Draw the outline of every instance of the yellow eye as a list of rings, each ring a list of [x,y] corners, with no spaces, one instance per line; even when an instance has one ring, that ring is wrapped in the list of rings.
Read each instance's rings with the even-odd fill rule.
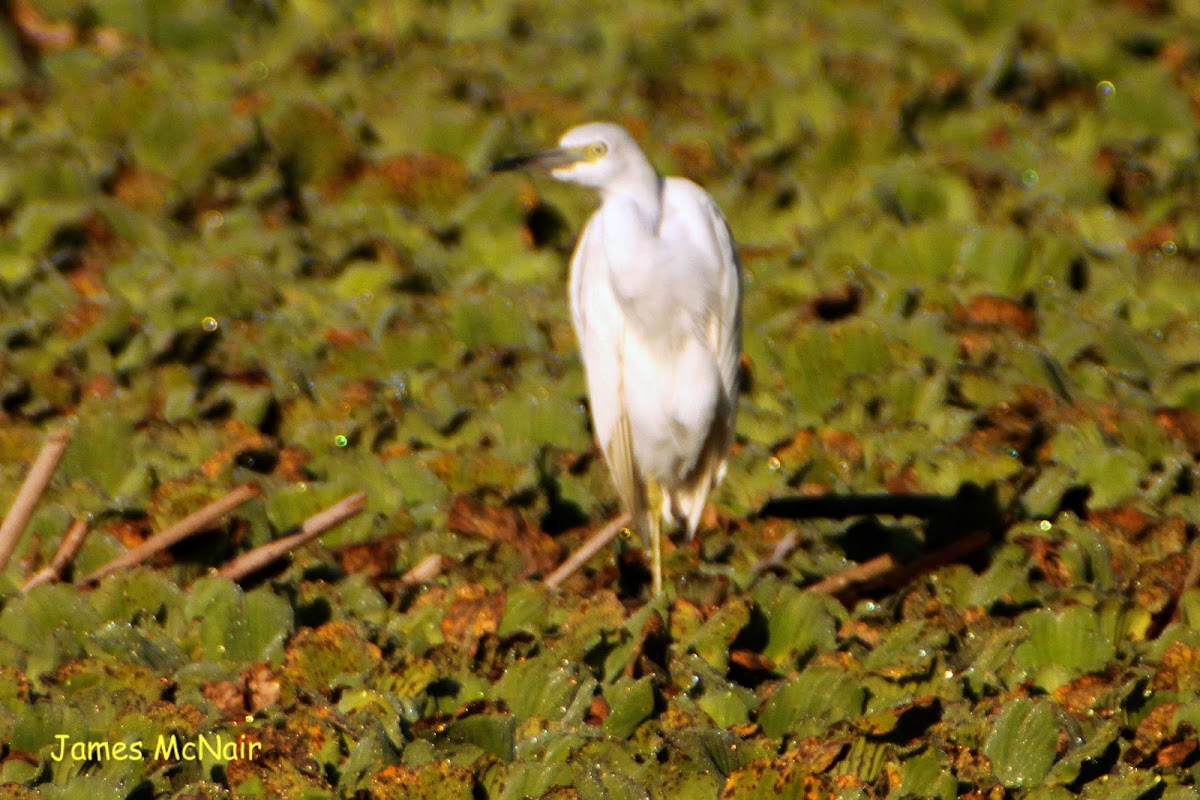
[[[596,142],[588,145],[587,150],[588,155],[594,160],[603,156],[607,153],[608,149],[607,145],[603,142]]]

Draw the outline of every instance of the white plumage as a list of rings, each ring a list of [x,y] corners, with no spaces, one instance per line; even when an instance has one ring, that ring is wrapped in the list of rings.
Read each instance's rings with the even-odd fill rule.
[[[548,168],[554,178],[599,189],[603,201],[586,225],[572,257],[569,294],[573,322],[582,349],[593,426],[621,500],[653,549],[654,592],[661,591],[661,546],[658,518],[647,509],[647,484],[654,481],[662,492],[662,519],[685,521],[689,538],[696,532],[709,491],[722,477],[734,433],[741,338],[741,269],[726,221],[709,194],[685,178],[659,176],[631,136],[622,127],[609,123],[592,123],[568,130],[555,150],[501,161],[494,170],[533,166]]]

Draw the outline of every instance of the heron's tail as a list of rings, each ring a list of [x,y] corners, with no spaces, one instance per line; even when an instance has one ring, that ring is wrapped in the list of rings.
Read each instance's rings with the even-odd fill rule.
[[[698,528],[704,510],[708,495],[713,485],[715,475],[711,469],[698,470],[694,481],[679,487],[664,497],[663,515],[665,520],[671,521],[671,517],[681,518],[686,522],[688,540],[693,538]]]

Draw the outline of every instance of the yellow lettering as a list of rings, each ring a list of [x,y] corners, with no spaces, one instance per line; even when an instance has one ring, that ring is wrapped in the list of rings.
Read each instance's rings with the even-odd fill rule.
[[[159,735],[154,752],[154,758],[157,760],[174,760],[178,761],[180,758],[180,750],[177,736],[171,735],[169,738]]]
[[[209,739],[207,735],[203,734],[198,736],[198,748],[202,759],[206,754],[213,759],[221,760],[222,756],[220,750],[221,749],[222,737],[217,734],[215,746]]]
[[[196,751],[196,742],[185,742],[182,747],[182,760],[192,761],[197,760]]]
[[[56,754],[53,750],[50,755],[53,760],[61,762],[66,755],[67,747],[67,743],[69,736],[65,734],[57,734],[54,738],[58,740],[59,748]]]

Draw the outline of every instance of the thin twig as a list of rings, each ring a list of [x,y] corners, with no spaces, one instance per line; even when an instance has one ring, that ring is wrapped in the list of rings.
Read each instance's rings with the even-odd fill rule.
[[[262,545],[229,562],[218,571],[218,575],[238,581],[268,565],[293,550],[311,541],[330,529],[358,513],[365,507],[367,498],[365,493],[359,492],[343,499],[337,503],[305,520],[298,532]]]
[[[1189,589],[1195,588],[1200,585],[1200,541],[1192,545],[1189,568],[1179,592],[1180,595]]]
[[[78,581],[76,585],[84,585],[95,582],[114,571],[134,565],[200,531],[211,528],[225,515],[261,493],[258,486],[252,483],[244,484],[126,552]]]
[[[76,519],[72,523],[55,552],[49,564],[25,582],[21,591],[26,592],[40,584],[60,579],[66,567],[74,558],[81,546],[89,530],[89,525],[85,519]]]
[[[1200,586],[1200,539],[1192,543],[1190,550],[1189,568],[1182,582],[1167,608],[1168,613],[1160,615],[1155,621],[1147,635],[1147,639],[1156,639],[1168,622],[1179,621],[1181,617],[1181,606],[1183,594],[1189,590]]]
[[[597,553],[618,536],[623,529],[631,523],[631,517],[626,513],[622,513],[603,528],[588,539],[545,579],[544,583],[551,588],[557,588]]]
[[[930,572],[944,565],[958,562],[968,554],[989,544],[993,539],[992,534],[986,531],[976,531],[950,543],[926,555],[907,563],[895,564],[889,569],[881,570],[875,575],[867,575],[835,591],[836,594],[842,594],[852,588],[863,589],[898,588],[910,582],[916,577]],[[891,558],[885,555],[864,563],[862,567],[886,557]]]
[[[72,437],[72,429],[64,428],[56,431],[49,436],[31,467],[27,476],[14,499],[9,512],[0,525],[0,571],[4,568],[11,557],[39,499],[48,484]]]
[[[777,543],[770,555],[758,561],[752,569],[753,574],[757,575],[773,567],[781,566],[786,559],[800,545],[800,535],[794,531],[789,533]]]
[[[402,575],[399,581],[403,584],[427,583],[431,581],[443,571],[446,565],[446,558],[440,554],[435,553],[427,556]]]
[[[900,587],[920,575],[926,574],[945,565],[957,563],[969,554],[990,544],[993,540],[993,533],[986,531],[975,531],[911,562],[899,565],[891,572],[880,577],[880,584],[891,587]]]
[[[855,584],[859,584],[876,579],[894,569],[898,563],[891,554],[883,554],[874,558],[838,573],[827,576],[818,582],[807,587],[807,591],[823,594],[836,594]]]

